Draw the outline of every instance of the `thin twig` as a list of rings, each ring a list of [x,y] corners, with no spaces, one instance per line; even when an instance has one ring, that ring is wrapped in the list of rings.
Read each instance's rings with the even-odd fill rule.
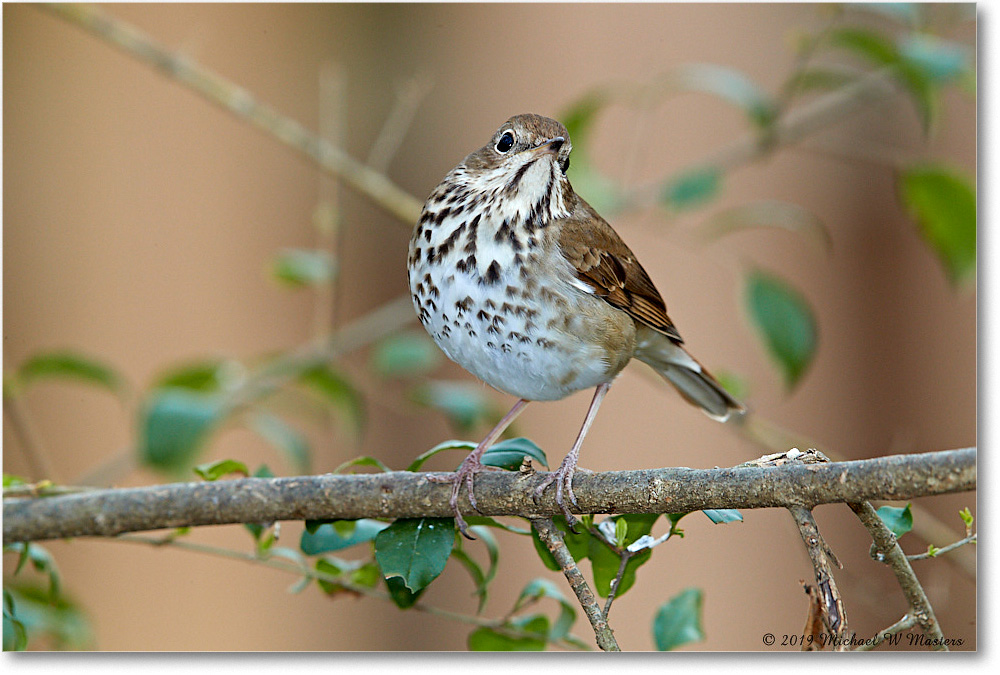
[[[820,450],[833,461],[843,461],[845,457],[833,450],[800,433],[786,428],[762,416],[752,410],[745,416],[733,418],[727,426],[741,437],[764,449],[773,452],[784,452],[792,448],[811,448]],[[952,540],[956,538],[956,531],[928,509],[913,503],[910,508],[913,515],[913,533],[928,542]],[[968,578],[976,578],[976,556],[968,549],[960,549],[946,559],[957,566]],[[658,379],[651,369],[641,369],[636,372]]]
[[[346,76],[340,64],[325,63],[320,67],[319,80],[319,133],[321,138],[337,147],[344,137],[344,129],[346,122]],[[340,219],[341,210],[339,182],[326,175],[321,175],[319,179],[319,193],[320,197],[315,219],[317,248],[329,254],[331,260],[338,262],[343,234]],[[313,332],[318,341],[328,336],[334,327],[339,307],[338,296],[341,274],[334,272],[326,282],[315,287],[315,306]]]
[[[540,540],[545,544],[554,557],[578,599],[593,628],[598,646],[604,651],[621,651],[611,629],[594,595],[565,544],[563,540],[563,533],[556,528],[551,518],[536,518],[531,520],[539,535]]]
[[[239,551],[173,538],[163,538],[126,534],[114,538],[114,540],[157,547],[167,546],[187,551],[239,561],[301,576],[314,580],[335,583],[350,592],[385,601],[392,601],[388,592],[356,584],[342,576],[332,575],[304,565],[299,566],[286,559],[275,557],[263,557],[256,553]],[[570,639],[551,640],[545,635],[521,630],[514,626],[508,624],[506,618],[490,619],[478,616],[464,614],[418,602],[410,608],[418,611],[462,623],[489,628],[513,637],[527,637],[543,639],[551,644],[565,648],[580,649],[573,641],[579,639],[574,636]]]
[[[895,535],[887,528],[869,502],[847,504],[857,515],[872,537],[877,559],[887,564],[896,576],[905,597],[910,607],[910,612],[916,619],[924,633],[932,642],[933,647],[938,650],[949,650],[933,609],[906,556],[898,545]]]
[[[331,173],[409,226],[417,221],[423,204],[393,183],[383,174],[354,159],[343,150],[323,140],[296,121],[279,113],[269,106],[257,100],[246,90],[202,66],[186,55],[167,49],[133,26],[110,15],[95,6],[80,4],[53,4],[46,7],[55,14],[125,52],[160,73],[186,86],[210,101],[313,160],[324,170]]]
[[[368,313],[339,329],[325,341],[308,344],[298,349],[283,354],[267,364],[231,395],[230,407],[237,407],[265,396],[310,369],[321,366],[346,354],[388,336],[415,320],[411,295],[406,293]]]
[[[54,468],[49,460],[47,452],[35,427],[26,409],[19,393],[12,393],[4,397],[3,407],[5,415],[10,421],[25,459],[30,467],[31,477],[37,481],[48,479],[53,481],[57,480]]]
[[[977,542],[977,534],[973,534],[969,536],[944,547],[936,549],[932,555],[930,551],[918,554],[907,555],[907,559],[911,561],[929,559],[933,559],[959,548],[964,545]]]
[[[392,159],[395,155],[412,122],[417,110],[432,88],[432,80],[426,74],[418,74],[409,79],[397,90],[394,105],[371,149],[367,161],[368,166],[379,171],[386,171]]]
[[[625,572],[628,562],[634,554],[625,548],[619,553],[620,557],[620,565],[615,577],[611,582],[607,599],[603,610],[603,614],[606,622],[608,620],[610,609],[617,594],[618,588]]]
[[[880,102],[900,91],[895,82],[895,69],[888,67],[870,73],[826,95],[790,110],[775,122],[767,137],[767,142],[762,142],[761,134],[755,130],[724,146],[694,165],[706,169],[711,168],[721,173],[733,170],[770,154],[778,147],[795,144],[812,134],[861,110],[869,104]],[[630,207],[641,208],[657,203],[665,183],[661,180],[653,184],[641,187],[624,196]]]
[[[901,619],[891,626],[877,633],[869,640],[855,648],[855,651],[871,651],[891,636],[910,629],[918,623],[916,617],[911,614],[906,614]]]

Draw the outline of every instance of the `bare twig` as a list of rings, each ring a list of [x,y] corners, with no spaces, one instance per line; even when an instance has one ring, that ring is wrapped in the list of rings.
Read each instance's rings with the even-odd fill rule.
[[[325,63],[320,67],[319,80],[319,133],[321,138],[338,147],[343,139],[346,123],[346,76],[340,64]],[[337,262],[343,236],[341,222],[340,183],[327,175],[321,175],[319,181],[319,203],[314,217],[317,239],[317,248],[328,253],[331,259]],[[315,306],[313,331],[317,340],[322,340],[333,330],[339,308],[338,297],[341,275],[334,272],[325,283],[317,285],[315,289]]]
[[[905,631],[914,626],[918,623],[917,619],[911,614],[907,614],[891,626],[877,633],[863,644],[856,647],[854,651],[871,651],[891,636]]]
[[[845,458],[833,450],[795,431],[785,428],[752,411],[745,416],[733,418],[727,426],[740,436],[771,452],[784,452],[791,448],[802,448],[819,449],[833,461],[840,461]],[[913,533],[927,542],[954,540],[957,532],[929,510],[917,504],[911,504],[911,511],[914,517]],[[970,549],[959,549],[946,559],[954,564],[969,578],[976,578],[976,557]],[[651,377],[656,377],[652,370],[641,368],[640,373],[647,373]]]
[[[598,646],[605,651],[621,651],[613,633],[594,595],[565,544],[563,540],[563,533],[556,528],[551,518],[534,518],[532,522],[539,535],[540,540],[545,544],[554,557],[578,599],[593,628]]]
[[[230,405],[235,407],[264,396],[310,369],[320,366],[389,335],[415,320],[411,295],[406,293],[368,313],[341,328],[324,341],[308,344],[296,350],[287,352],[270,362],[233,393]]]
[[[392,601],[388,592],[353,583],[345,576],[332,575],[305,565],[300,566],[289,560],[272,556],[262,556],[255,552],[238,551],[170,537],[165,538],[126,534],[117,537],[113,540],[156,547],[167,546],[196,553],[235,560],[321,581],[337,584],[349,592],[381,600]],[[512,637],[528,637],[542,639],[554,645],[565,648],[578,649],[578,638],[552,640],[547,635],[524,631],[508,623],[507,618],[493,619],[451,611],[418,601],[411,609],[462,623],[489,628]]]
[[[619,552],[620,558],[620,565],[615,577],[610,584],[609,591],[603,610],[603,614],[606,621],[608,620],[610,609],[617,594],[618,589],[627,567],[629,561],[634,554],[626,549]]]
[[[910,614],[915,617],[924,633],[930,640],[934,648],[940,650],[949,650],[933,609],[929,602],[906,557],[897,543],[895,535],[888,529],[868,502],[861,503],[849,503],[850,508],[854,511],[873,538],[876,559],[889,565],[897,579],[910,607]]]
[[[186,483],[106,490],[51,498],[3,500],[4,543],[79,536],[112,536],[124,532],[183,526],[287,520],[422,517],[447,517],[454,514],[449,504],[450,486],[429,482],[424,473],[394,472],[378,474],[251,478],[206,483]],[[574,485],[581,513],[675,513],[708,509],[813,506],[823,503],[856,502],[878,497],[901,499],[971,490],[976,486],[976,450],[970,449],[884,457],[869,460],[811,465],[701,469],[678,468],[579,474]],[[478,506],[485,515],[547,516],[562,513],[551,494],[534,503],[531,493],[547,474],[497,471],[480,474],[476,484]],[[463,496],[465,510],[471,508]]]
[[[932,559],[959,548],[964,545],[977,542],[977,535],[973,534],[969,536],[944,547],[936,549],[932,555],[930,551],[919,554],[908,555],[907,559],[911,561],[917,560]]]
[[[432,81],[427,75],[419,74],[409,79],[397,90],[394,105],[371,149],[367,161],[369,167],[384,172],[388,167],[406,133],[410,126],[420,104],[430,91],[432,86]]]
[[[765,142],[756,130],[724,146],[693,166],[709,168],[722,172],[733,170],[770,154],[778,147],[796,144],[819,130],[838,122],[874,103],[881,102],[901,91],[894,80],[895,72],[893,68],[889,67],[873,72],[828,94],[789,111],[776,121]],[[662,193],[663,180],[640,188],[625,196],[630,206],[639,208],[654,204]]]
[[[19,393],[14,393],[7,395],[5,391],[3,406],[5,415],[10,422],[19,442],[19,446],[30,468],[32,478],[39,481],[45,479],[56,480],[57,476],[41,440],[40,436],[34,426]]]
[[[198,93],[203,97],[308,157],[325,170],[339,177],[348,185],[367,197],[375,204],[410,226],[418,220],[422,203],[389,180],[385,175],[356,160],[341,149],[323,140],[296,121],[280,114],[272,108],[254,98],[248,91],[198,64],[192,59],[178,52],[167,49],[133,26],[110,15],[97,7],[81,4],[52,4],[47,8],[64,19],[125,52],[131,56]]]
[[[798,528],[813,566],[820,599],[821,616],[828,629],[836,638],[841,639],[849,634],[846,614],[841,595],[836,585],[832,572],[830,562],[840,567],[821,534],[810,510],[799,506],[791,506],[789,510]]]

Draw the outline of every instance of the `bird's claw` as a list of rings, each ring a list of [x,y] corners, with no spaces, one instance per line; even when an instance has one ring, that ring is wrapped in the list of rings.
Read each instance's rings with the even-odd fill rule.
[[[457,471],[441,474],[431,474],[426,477],[430,482],[443,483],[452,483],[452,489],[449,504],[454,514],[456,525],[463,536],[470,540],[477,539],[469,533],[467,524],[458,507],[458,501],[462,485],[466,485],[470,504],[477,512],[482,513],[478,507],[474,492],[474,478],[475,474],[489,468],[481,463],[477,458],[471,461],[468,457],[462,464]]]
[[[570,511],[563,497],[564,490],[569,496],[570,501],[575,507],[580,508],[572,487],[572,479],[576,467],[564,461],[558,470],[549,474],[533,492],[533,500],[537,503],[546,488],[556,482],[556,503],[562,511],[571,530],[576,533],[575,525],[579,522],[578,518]]]

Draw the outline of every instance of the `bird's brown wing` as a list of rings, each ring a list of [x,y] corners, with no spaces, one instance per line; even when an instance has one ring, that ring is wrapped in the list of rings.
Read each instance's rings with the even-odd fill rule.
[[[636,320],[657,330],[679,344],[684,342],[667,314],[665,303],[653,283],[632,252],[607,222],[582,199],[578,198],[570,216],[561,221],[559,243],[563,255],[575,268],[578,278],[592,288],[594,293],[613,306],[624,311]]]

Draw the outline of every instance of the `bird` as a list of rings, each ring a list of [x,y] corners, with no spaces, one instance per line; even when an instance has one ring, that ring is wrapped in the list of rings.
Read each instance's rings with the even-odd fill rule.
[[[457,503],[462,486],[466,486],[470,503],[477,511],[474,476],[486,468],[480,458],[531,401],[557,401],[577,391],[594,388],[594,394],[576,440],[557,471],[550,472],[532,494],[536,501],[551,484],[556,484],[556,502],[571,526],[577,521],[565,502],[564,494],[577,506],[572,484],[581,445],[612,382],[633,358],[648,364],[689,402],[720,422],[746,410],[688,351],[648,273],[612,226],[574,190],[567,175],[572,147],[567,128],[556,120],[536,114],[518,114],[503,123],[484,146],[469,154],[432,190],[415,225],[408,249],[408,279],[416,315],[435,343],[452,360],[490,386],[519,399],[454,472],[431,476],[430,481],[452,483],[450,502],[460,533],[472,539]]]

